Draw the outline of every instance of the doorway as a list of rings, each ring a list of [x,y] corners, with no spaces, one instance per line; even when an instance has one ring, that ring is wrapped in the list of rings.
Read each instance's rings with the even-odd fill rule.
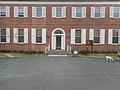
[[[61,36],[59,35],[60,36],[56,36],[56,49],[59,50],[61,49]]]

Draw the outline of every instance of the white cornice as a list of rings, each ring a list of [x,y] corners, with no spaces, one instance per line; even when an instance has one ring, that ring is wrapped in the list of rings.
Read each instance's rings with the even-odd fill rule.
[[[72,5],[75,4],[103,4],[101,5],[105,4],[103,5],[110,4],[120,4],[120,1],[114,2],[47,2],[33,1],[0,1],[0,4],[63,4],[61,5],[68,4]]]

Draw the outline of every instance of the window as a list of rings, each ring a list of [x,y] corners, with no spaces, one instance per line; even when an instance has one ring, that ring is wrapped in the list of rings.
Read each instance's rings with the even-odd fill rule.
[[[15,5],[14,10],[14,17],[27,17],[28,15],[28,7],[23,6],[17,7]]]
[[[42,29],[36,29],[36,43],[42,43]]]
[[[28,43],[28,28],[14,28],[13,31],[13,37],[14,35],[13,42],[16,43],[20,43],[21,44]]]
[[[24,29],[18,29],[18,42],[20,43],[24,43]]]
[[[18,7],[18,17],[24,17],[24,7]]]
[[[46,7],[32,7],[32,17],[37,18],[45,18],[46,16]]]
[[[1,28],[0,31],[0,43],[10,43],[10,29],[8,28]]]
[[[89,40],[93,40],[94,44],[100,45],[101,44],[105,44],[105,29],[90,29],[89,32]]]
[[[61,7],[57,7],[56,10],[56,17],[62,17],[62,8]]]
[[[100,30],[94,30],[94,43],[98,43],[99,45],[100,41]]]
[[[56,30],[54,34],[62,34],[64,33],[60,30]]]
[[[0,36],[1,41],[0,39],[1,42],[6,42],[6,29],[1,29],[1,36],[0,34],[1,38]]]
[[[57,18],[62,18],[66,17],[66,7],[52,7],[52,17]]]
[[[0,17],[9,17],[9,7],[7,6],[0,6]]]
[[[112,35],[113,33],[112,37],[113,35],[112,39],[112,43],[115,44],[119,43],[119,31],[117,30],[113,30],[113,31]]]
[[[120,8],[114,8],[114,17],[119,17],[120,15],[120,9],[119,11]]]
[[[75,30],[75,43],[81,43],[81,30]]]
[[[37,7],[36,10],[36,16],[38,17],[42,17],[42,8],[41,7]]]
[[[100,11],[101,13],[100,7],[95,7],[95,17],[100,17]]]
[[[82,15],[82,8],[76,8],[76,17],[81,17]]]
[[[110,7],[110,18],[120,18],[120,7]]]
[[[105,18],[105,7],[91,7],[91,18]]]
[[[71,29],[71,44],[86,44],[86,29]]]
[[[45,44],[46,42],[46,29],[44,28],[32,28],[31,33],[31,38],[32,36],[31,40],[32,38],[31,42],[34,44]]]
[[[86,7],[72,7],[72,18],[86,18]]]

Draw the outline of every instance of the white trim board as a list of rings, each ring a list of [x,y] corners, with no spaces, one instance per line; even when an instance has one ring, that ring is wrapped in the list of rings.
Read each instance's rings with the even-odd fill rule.
[[[47,2],[39,1],[0,1],[0,4],[63,4],[63,5],[67,4],[72,5],[77,4],[75,5],[80,4],[97,4],[101,5],[105,4],[103,5],[112,4],[120,4],[120,1],[113,1],[109,2],[111,1],[107,2],[101,2],[103,1],[97,2],[73,2],[75,1],[71,2],[49,2],[45,1]]]

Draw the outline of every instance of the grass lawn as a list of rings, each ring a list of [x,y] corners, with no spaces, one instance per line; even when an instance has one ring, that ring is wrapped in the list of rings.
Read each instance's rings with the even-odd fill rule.
[[[100,53],[91,53],[84,55],[85,54],[80,54],[81,57],[87,57],[100,58],[105,58],[105,56],[109,56],[113,58],[114,59],[118,58],[117,57],[117,54],[115,53],[110,53],[106,54]]]
[[[4,53],[0,53],[0,58],[6,57],[5,56],[5,54]]]

